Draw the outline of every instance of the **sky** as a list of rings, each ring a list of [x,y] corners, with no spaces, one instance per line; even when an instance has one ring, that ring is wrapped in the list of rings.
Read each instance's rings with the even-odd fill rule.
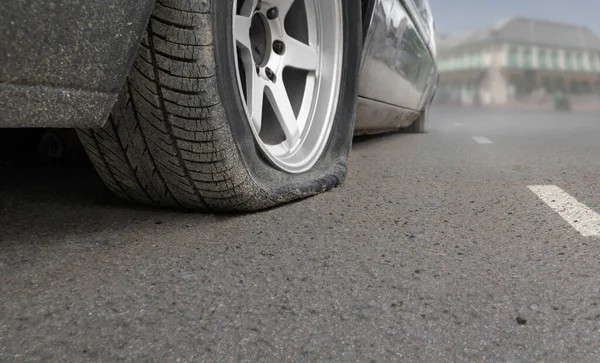
[[[436,23],[439,32],[460,31],[467,31],[491,26],[500,20],[514,16],[522,16],[563,22],[587,26],[600,36],[600,0],[429,0]]]

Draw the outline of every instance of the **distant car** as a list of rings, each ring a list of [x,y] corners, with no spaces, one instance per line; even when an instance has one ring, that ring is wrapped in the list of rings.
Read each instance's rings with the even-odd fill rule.
[[[248,211],[266,208],[331,189],[345,178],[352,136],[392,131],[425,132],[429,106],[436,91],[439,78],[435,59],[434,24],[427,0],[99,0],[2,0],[0,10],[0,127],[75,127],[89,157],[108,188],[125,200],[153,205],[200,210]]]
[[[556,92],[554,95],[554,106],[555,110],[571,111],[571,105],[568,96],[561,92]]]

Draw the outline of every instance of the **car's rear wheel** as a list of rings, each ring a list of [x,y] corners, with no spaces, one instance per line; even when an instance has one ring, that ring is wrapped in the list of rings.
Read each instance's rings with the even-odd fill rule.
[[[339,0],[219,0],[191,2],[187,0],[162,0],[157,2],[138,55],[119,98],[105,127],[100,130],[79,130],[80,137],[94,165],[110,189],[124,199],[150,204],[208,210],[255,210],[269,207],[330,189],[344,180],[353,130],[360,52],[360,2]]]
[[[406,128],[405,132],[410,133],[425,133],[427,132],[429,113],[429,106],[427,106],[420,114],[418,118],[408,127]]]

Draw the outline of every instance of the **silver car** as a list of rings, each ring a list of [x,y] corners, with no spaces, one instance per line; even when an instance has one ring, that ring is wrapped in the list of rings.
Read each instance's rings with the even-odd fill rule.
[[[352,136],[392,131],[425,132],[428,109],[437,89],[438,79],[435,57],[434,24],[427,0],[53,0],[2,0],[0,10],[0,127],[74,127],[100,177],[116,195],[131,202],[199,210],[242,211],[263,209],[331,189],[345,179]]]

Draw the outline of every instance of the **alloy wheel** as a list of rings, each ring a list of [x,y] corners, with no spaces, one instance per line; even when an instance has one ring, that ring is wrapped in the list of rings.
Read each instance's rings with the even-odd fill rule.
[[[343,44],[343,29],[342,0],[234,0],[233,13],[233,32],[236,72],[239,90],[245,112],[257,144],[270,161],[281,170],[291,173],[301,173],[311,169],[319,159],[329,139],[331,133],[340,91]]]

